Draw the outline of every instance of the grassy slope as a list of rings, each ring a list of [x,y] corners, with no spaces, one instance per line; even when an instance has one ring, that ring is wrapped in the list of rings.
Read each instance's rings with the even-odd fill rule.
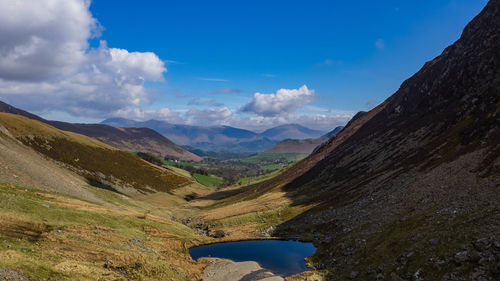
[[[108,280],[125,279],[158,280],[200,280],[203,265],[194,262],[190,259],[187,249],[190,245],[209,242],[209,238],[197,235],[192,229],[170,220],[170,214],[161,211],[148,212],[156,206],[128,199],[110,191],[93,189],[99,196],[114,204],[113,208],[68,196],[0,183],[0,267],[6,267],[18,270],[28,276],[39,278],[55,278],[63,280],[95,280],[100,278]]]
[[[263,153],[261,154],[260,154],[245,158],[241,159],[242,162],[251,163],[258,163],[262,161],[263,160],[275,160],[283,158],[289,161],[298,161],[306,157],[307,155],[308,154],[298,153]]]
[[[128,153],[120,151],[91,138],[74,133],[59,130],[46,124],[17,115],[0,113],[0,124],[6,128],[19,140],[24,144],[49,157],[66,165],[76,172],[84,177],[90,182],[102,185],[110,185],[114,188],[131,187],[142,192],[163,191],[168,191],[191,182],[188,178],[164,169],[156,167]]]
[[[79,124],[56,121],[49,121],[23,110],[19,109],[0,101],[0,112],[10,113],[20,115],[35,120],[39,121],[64,131],[69,131],[93,138],[119,149],[127,151],[141,151],[164,156],[175,157],[179,159],[195,161],[200,161],[203,159],[185,150],[155,131],[147,128],[119,128],[101,124]]]

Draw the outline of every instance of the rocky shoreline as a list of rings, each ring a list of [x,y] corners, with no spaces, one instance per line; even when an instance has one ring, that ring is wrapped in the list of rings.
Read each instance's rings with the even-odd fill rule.
[[[240,262],[236,262],[227,259],[211,258],[201,258],[200,260],[210,263],[210,265],[205,268],[203,276],[203,281],[280,281],[285,280],[280,276],[276,275],[270,271],[261,267],[257,262],[252,261]]]

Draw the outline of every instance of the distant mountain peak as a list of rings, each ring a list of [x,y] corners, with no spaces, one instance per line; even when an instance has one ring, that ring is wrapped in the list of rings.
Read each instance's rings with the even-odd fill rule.
[[[156,120],[140,121],[136,121],[123,118],[108,118],[101,123],[121,127],[147,127],[159,132],[168,138],[181,145],[186,145],[205,150],[237,152],[260,152],[268,149],[278,142],[284,139],[299,139],[316,138],[326,134],[323,131],[313,130],[298,124],[286,124],[271,128],[259,133],[253,131],[225,125],[209,126],[210,127],[176,124],[172,124],[165,121]]]
[[[135,126],[123,126],[128,128],[122,128],[111,125],[117,123],[129,122],[129,120],[124,118],[112,118],[106,119],[109,124],[79,124],[46,120],[38,116],[4,103],[0,101],[0,112],[10,113],[19,115],[51,125],[61,130],[74,132],[80,134],[96,139],[111,146],[127,151],[139,152],[147,152],[163,156],[167,156],[185,160],[199,161],[203,159],[187,151],[177,145],[169,139],[149,128],[138,128]]]

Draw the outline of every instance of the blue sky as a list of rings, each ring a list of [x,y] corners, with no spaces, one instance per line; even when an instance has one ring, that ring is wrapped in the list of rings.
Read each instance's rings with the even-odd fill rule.
[[[168,71],[153,72],[145,69],[149,63],[145,63],[138,74],[133,72],[134,68],[114,67],[120,71],[130,73],[128,77],[141,77],[145,94],[136,94],[134,99],[121,92],[123,88],[116,90],[117,97],[109,95],[99,104],[99,92],[93,98],[52,105],[35,97],[32,103],[1,91],[2,83],[0,79],[0,98],[23,106],[51,119],[87,122],[96,122],[108,117],[119,116],[137,119],[157,118],[176,123],[204,125],[222,124],[254,129],[260,129],[284,123],[294,122],[325,130],[344,123],[357,111],[366,110],[381,102],[395,92],[403,81],[417,71],[427,61],[440,54],[444,48],[457,40],[464,26],[487,4],[485,0],[391,1],[180,1],[124,0],[120,1],[94,0],[89,7],[83,4],[93,25],[84,54],[109,52],[114,59],[113,48],[127,51],[127,60],[134,59],[128,54],[153,52]],[[57,88],[59,98],[64,99],[64,89]],[[78,69],[91,69],[88,65],[78,65]],[[120,104],[113,104],[112,100],[120,100]],[[261,93],[260,101],[254,94]],[[299,90],[305,84],[308,90]],[[278,89],[287,89],[278,95]],[[158,80],[158,72],[164,78]],[[110,69],[97,65],[99,69]]]

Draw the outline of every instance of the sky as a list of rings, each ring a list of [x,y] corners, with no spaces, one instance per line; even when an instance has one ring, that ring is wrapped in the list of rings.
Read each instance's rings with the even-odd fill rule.
[[[138,120],[158,119],[173,123],[207,126],[224,125],[255,130],[260,130],[287,123],[297,123],[315,129],[327,131],[339,125],[343,125],[358,111],[371,109],[394,93],[403,81],[419,70],[425,62],[439,55],[444,48],[458,39],[464,27],[487,4],[485,0],[311,1],[214,1],[92,0],[0,0],[0,100],[50,119],[73,122],[99,122],[106,118],[121,117]]]

